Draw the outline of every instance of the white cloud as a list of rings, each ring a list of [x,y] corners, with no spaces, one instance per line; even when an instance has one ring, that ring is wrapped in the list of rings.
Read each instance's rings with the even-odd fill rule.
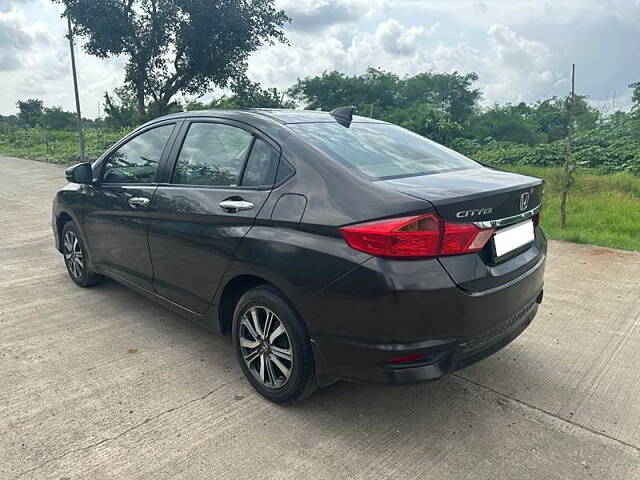
[[[293,33],[289,36],[291,46],[281,45],[263,48],[251,57],[249,64],[249,75],[255,80],[270,86],[286,88],[294,83],[297,78],[318,75],[325,71],[336,70],[351,74],[360,73],[369,66],[383,68],[401,74],[409,74],[430,69],[423,53],[419,51],[420,41],[428,33],[428,29],[412,26],[406,27],[395,20],[382,23],[374,32],[364,32],[357,29],[347,31],[339,27],[333,27],[323,34],[322,42],[306,34]]]
[[[299,77],[312,76],[334,69],[351,74],[360,73],[369,66],[381,68],[403,75],[424,71],[478,73],[485,103],[531,101],[549,96],[566,94],[571,63],[577,63],[578,92],[591,96],[594,101],[616,98],[616,105],[628,105],[628,84],[640,79],[640,64],[638,50],[640,43],[640,0],[582,0],[578,2],[554,2],[550,0],[295,0],[277,0],[277,5],[286,10],[294,22],[286,28],[290,46],[280,44],[261,48],[249,60],[249,76],[269,87],[287,88]],[[47,104],[73,109],[73,92],[70,80],[68,44],[64,36],[66,25],[60,18],[61,7],[48,0],[0,0],[0,83],[4,86],[0,99],[0,114],[12,113],[17,99],[32,96],[43,98]],[[94,115],[105,90],[111,90],[123,82],[123,59],[101,60],[87,55],[78,48],[77,57],[83,106],[88,115]]]
[[[20,2],[18,2],[14,0],[0,0],[0,12],[5,12],[16,9],[17,7],[22,6],[30,2],[32,0],[23,0]]]
[[[381,0],[282,0],[278,2],[278,6],[286,11],[292,20],[290,27],[291,29],[309,32],[320,30],[330,26],[354,22],[367,15],[380,6]]]
[[[65,35],[66,25],[59,17],[60,9],[40,0],[32,2],[31,10],[20,10],[13,8],[8,12],[0,13],[0,83],[7,94],[0,95],[0,114],[14,113],[17,100],[28,98],[42,98],[47,106],[61,106],[68,110],[75,110],[71,77],[68,39]],[[78,45],[76,51],[81,97],[84,112],[89,116],[95,116],[105,91],[112,90],[123,82],[123,64],[121,59],[102,60],[86,54]],[[3,40],[2,32],[3,18],[12,20],[8,24],[13,26],[12,34],[19,35],[11,39],[10,46],[20,40],[19,46],[12,49],[7,47]],[[28,12],[35,9],[49,13],[48,23],[33,19],[29,20]],[[12,68],[2,68],[3,64]]]
[[[538,41],[532,40],[517,33],[509,27],[504,25],[495,25],[488,30],[490,48],[489,53],[486,57],[486,70],[489,78],[484,79],[488,82],[485,88],[485,96],[493,102],[510,102],[529,101],[536,98],[547,96],[562,84],[561,76],[551,68],[552,53],[549,47]]]
[[[42,25],[37,24],[29,26],[25,25],[24,15],[16,9],[12,9],[4,12],[0,11],[0,71],[11,71],[19,69],[26,61],[26,52],[38,43],[42,44],[46,43],[46,35],[43,31]]]
[[[428,30],[421,26],[412,26],[407,28],[398,21],[394,19],[390,19],[379,25],[376,34],[376,40],[383,48],[388,53],[394,55],[408,55],[414,53],[419,47],[424,37],[428,34],[432,34],[439,28],[438,22]]]
[[[483,33],[487,47],[483,50],[463,42],[451,45],[440,42],[433,44],[439,27],[437,23],[431,28],[404,25],[395,19],[389,19],[379,24],[374,33],[356,31],[346,43],[339,39],[342,30],[335,29],[326,34],[322,42],[318,42],[306,35],[291,36],[291,47],[281,46],[265,48],[251,58],[249,74],[255,79],[266,84],[285,88],[293,83],[298,77],[311,76],[330,70],[338,70],[351,74],[360,73],[369,66],[382,68],[403,75],[410,75],[425,71],[466,73],[475,70],[480,76],[486,103],[529,101],[555,93],[562,77],[550,67],[552,56],[549,48],[541,42],[532,40],[503,25],[495,25]]]

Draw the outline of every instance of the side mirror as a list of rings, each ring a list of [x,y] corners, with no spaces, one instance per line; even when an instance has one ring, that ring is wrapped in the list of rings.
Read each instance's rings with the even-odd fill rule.
[[[83,184],[89,184],[93,182],[93,173],[92,169],[91,164],[86,162],[77,164],[67,169],[65,173],[67,181],[74,183]]]

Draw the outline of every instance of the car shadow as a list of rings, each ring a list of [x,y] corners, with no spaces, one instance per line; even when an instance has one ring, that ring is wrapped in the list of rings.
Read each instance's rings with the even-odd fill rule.
[[[366,429],[371,432],[391,430],[404,431],[420,431],[420,436],[434,430],[453,434],[485,425],[486,410],[496,411],[509,403],[507,398],[466,378],[468,373],[466,369],[455,375],[435,381],[413,385],[395,386],[374,385],[341,381],[320,389],[300,403],[283,406],[270,403],[251,390],[265,408],[275,408],[283,417],[293,415],[302,419],[326,422],[336,435],[349,435],[351,429]],[[229,336],[221,336],[170,311],[148,299],[109,279],[97,289],[104,295],[130,299],[140,297],[139,308],[154,310],[143,317],[133,317],[132,321],[147,325],[153,324],[153,328],[162,331],[168,341],[188,350],[190,341],[195,349],[207,345],[201,353],[208,362],[204,368],[214,370],[211,375],[216,376],[216,369],[224,370],[225,375],[231,375],[236,379],[243,375],[234,355]],[[508,365],[510,371],[495,370],[494,375],[518,375],[523,383],[531,369],[519,369],[518,361]],[[244,386],[244,379],[239,384]]]

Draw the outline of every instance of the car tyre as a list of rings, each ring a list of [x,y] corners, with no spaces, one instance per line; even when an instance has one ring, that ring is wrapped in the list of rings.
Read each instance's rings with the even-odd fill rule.
[[[81,287],[86,288],[96,286],[104,280],[104,276],[96,273],[91,269],[88,258],[86,245],[76,225],[73,221],[69,221],[64,226],[62,230],[61,240],[64,260],[70,277],[75,284]]]
[[[239,362],[244,374],[253,387],[268,400],[278,403],[291,403],[300,401],[315,391],[318,387],[309,335],[303,322],[279,291],[270,286],[258,286],[248,291],[241,296],[235,308],[232,332],[233,345]]]

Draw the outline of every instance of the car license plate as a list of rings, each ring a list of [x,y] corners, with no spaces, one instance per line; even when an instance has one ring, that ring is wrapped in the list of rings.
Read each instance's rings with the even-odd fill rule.
[[[528,220],[498,231],[493,238],[496,256],[500,257],[510,252],[530,243],[534,241],[534,229],[532,220]]]

